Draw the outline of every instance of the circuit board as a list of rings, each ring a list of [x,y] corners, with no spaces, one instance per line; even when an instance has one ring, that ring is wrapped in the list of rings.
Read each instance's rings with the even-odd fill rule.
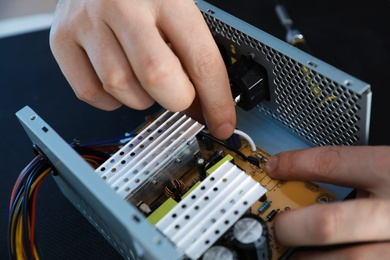
[[[243,145],[240,151],[247,156],[252,156],[259,158],[260,164],[259,166],[254,165],[241,159],[241,158],[225,148],[217,144],[212,150],[208,150],[201,146],[202,152],[205,157],[209,157],[216,151],[223,151],[224,154],[229,154],[234,157],[234,162],[249,175],[267,189],[266,198],[264,201],[258,201],[251,206],[251,214],[257,214],[267,222],[270,241],[270,246],[272,250],[272,259],[278,259],[286,252],[287,248],[279,245],[275,240],[273,234],[273,219],[279,212],[303,207],[318,203],[328,203],[333,201],[334,196],[328,191],[314,183],[297,181],[291,181],[275,180],[268,176],[265,170],[265,163],[271,155],[259,148],[258,147],[256,152],[252,152],[249,145],[245,140],[241,140]],[[198,180],[196,168],[184,176],[183,181],[189,186],[193,185]]]
[[[272,252],[272,259],[279,259],[287,252],[288,248],[278,245],[274,238],[273,231],[273,221],[275,216],[284,211],[303,207],[318,203],[328,203],[334,200],[334,196],[330,192],[315,183],[298,181],[286,181],[273,179],[266,174],[265,165],[270,156],[267,152],[256,146],[257,150],[253,152],[251,145],[243,138],[236,136],[239,139],[240,145],[239,151],[247,158],[251,158],[251,160],[244,160],[242,156],[220,144],[214,142],[203,138],[197,138],[199,145],[199,156],[206,158],[206,162],[217,166],[219,162],[215,162],[215,156],[222,158],[230,157],[230,160],[254,180],[262,185],[267,190],[266,194],[254,203],[249,209],[250,213],[257,215],[267,222],[269,241],[269,246]],[[193,163],[191,168],[180,176],[176,181],[184,187],[181,193],[190,193],[192,189],[201,183],[202,179],[199,176],[199,170]],[[145,198],[142,202],[147,204],[151,207],[153,211],[163,204],[169,199],[171,200],[169,192],[160,192],[158,196]],[[140,131],[149,127],[149,123],[144,126],[141,126]],[[156,224],[157,220],[156,221],[148,219],[152,224]],[[152,185],[147,189],[153,189]]]

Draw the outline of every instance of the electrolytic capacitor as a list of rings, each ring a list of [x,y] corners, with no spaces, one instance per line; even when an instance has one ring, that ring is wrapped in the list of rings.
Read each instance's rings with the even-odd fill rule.
[[[259,217],[255,215],[251,214],[247,214],[238,220],[233,226],[230,231],[230,238],[233,244],[236,248],[240,259],[259,259],[263,260],[270,259],[272,253],[270,250],[269,245],[268,230],[265,221]]]
[[[237,260],[238,258],[238,256],[234,249],[228,247],[223,245],[215,245],[211,247],[203,254],[202,260]]]
[[[196,158],[195,162],[198,172],[199,177],[202,181],[203,180],[207,177],[206,174],[206,162],[204,158],[200,157],[198,158]]]

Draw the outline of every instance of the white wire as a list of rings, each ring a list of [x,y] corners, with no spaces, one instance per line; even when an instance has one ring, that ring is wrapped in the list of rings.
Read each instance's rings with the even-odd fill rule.
[[[257,149],[255,144],[252,138],[247,134],[240,130],[235,129],[234,132],[235,134],[239,135],[247,140],[250,145],[253,152],[255,152]]]
[[[257,149],[256,146],[252,138],[247,134],[240,130],[235,129],[234,132],[235,134],[239,135],[247,140],[251,147],[251,149],[254,153]],[[206,129],[203,129],[202,131],[208,134],[210,134],[210,131]]]

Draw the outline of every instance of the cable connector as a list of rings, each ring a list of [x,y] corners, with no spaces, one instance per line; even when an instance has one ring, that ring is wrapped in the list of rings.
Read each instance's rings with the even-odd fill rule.
[[[234,63],[228,70],[230,80],[230,84],[234,100],[235,100],[236,104],[245,110],[249,110],[256,106],[261,100],[265,99],[269,100],[270,96],[267,75],[266,69],[255,61],[248,57],[243,56],[239,60]]]

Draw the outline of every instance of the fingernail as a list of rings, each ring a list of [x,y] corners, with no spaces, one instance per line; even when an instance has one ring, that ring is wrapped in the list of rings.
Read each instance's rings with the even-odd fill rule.
[[[228,123],[225,123],[221,125],[215,130],[214,135],[218,138],[222,139],[226,139],[230,137],[232,134],[234,130],[234,126],[232,124]]]
[[[278,156],[272,156],[267,162],[265,166],[265,168],[268,173],[272,173],[277,167],[278,163]]]

